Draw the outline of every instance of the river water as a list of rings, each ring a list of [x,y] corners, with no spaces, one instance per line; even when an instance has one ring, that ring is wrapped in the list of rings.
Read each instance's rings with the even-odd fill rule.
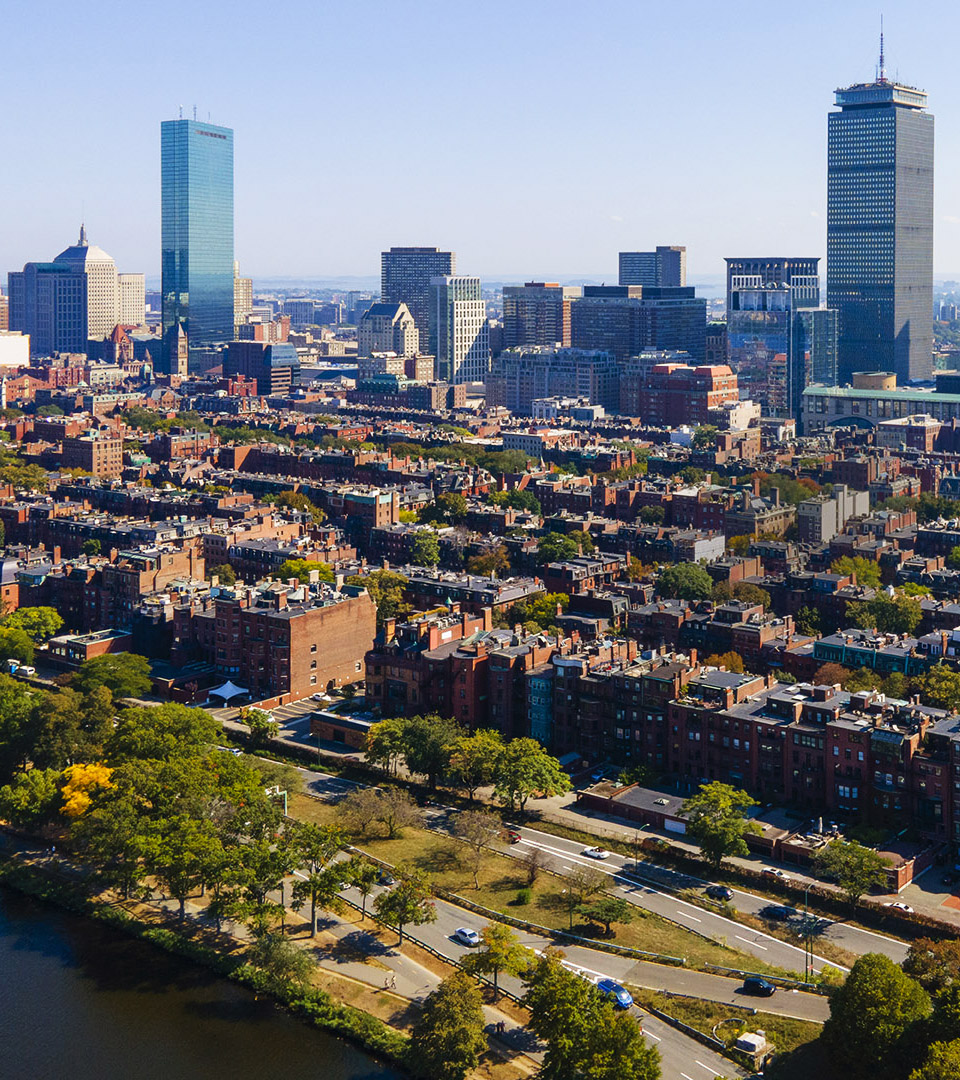
[[[351,1046],[313,1029],[226,980],[101,925],[0,888],[0,1078],[29,1077],[33,1080],[338,1080],[397,1080],[398,1075]]]

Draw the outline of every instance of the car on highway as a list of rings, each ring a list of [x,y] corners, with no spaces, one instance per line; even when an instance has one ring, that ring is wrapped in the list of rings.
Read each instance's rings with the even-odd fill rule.
[[[479,946],[481,939],[479,933],[471,928],[459,927],[453,933],[452,937],[461,944],[472,947]]]
[[[511,844],[519,843],[522,838],[520,832],[514,829],[507,828],[504,834],[507,841]]]
[[[909,905],[903,902],[885,902],[883,906],[908,913],[914,913],[914,909]]]
[[[764,978],[756,976],[750,976],[745,979],[741,988],[742,993],[757,996],[763,996],[768,997],[773,995],[776,990],[776,986]]]
[[[733,899],[734,893],[729,887],[715,884],[709,886],[704,890],[705,894],[712,899],[723,901],[729,901]]]
[[[230,754],[234,756],[241,756],[243,752],[241,749],[233,747],[219,746],[216,748],[222,752]]]
[[[779,921],[785,921],[789,919],[797,913],[794,908],[783,905],[767,905],[762,909],[760,913],[763,918]]]
[[[775,868],[766,868],[761,871],[761,877],[775,878],[783,882],[788,882],[792,879],[783,870]]]
[[[582,856],[598,860],[604,860],[610,857],[610,852],[604,849],[597,847],[587,847],[580,852]]]
[[[633,1004],[634,1000],[629,992],[622,986],[611,979],[604,978],[599,980],[596,984],[597,989],[605,996],[612,999],[616,1007],[624,1009],[630,1008]]]

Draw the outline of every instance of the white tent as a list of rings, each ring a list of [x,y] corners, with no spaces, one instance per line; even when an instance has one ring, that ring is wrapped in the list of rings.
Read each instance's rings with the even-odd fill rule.
[[[228,681],[218,688],[208,691],[208,697],[220,697],[226,702],[237,696],[248,694],[248,690],[235,684],[231,681]]]

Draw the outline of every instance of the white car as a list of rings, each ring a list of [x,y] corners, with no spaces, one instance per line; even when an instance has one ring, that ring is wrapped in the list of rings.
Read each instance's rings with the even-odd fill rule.
[[[481,939],[479,933],[471,928],[461,927],[455,930],[452,937],[460,943],[467,946],[474,947],[480,944]]]
[[[907,913],[914,913],[914,909],[909,905],[903,902],[885,902],[883,906],[903,911]]]
[[[609,858],[611,853],[607,850],[596,847],[589,847],[582,850],[581,855],[592,859],[603,860]]]

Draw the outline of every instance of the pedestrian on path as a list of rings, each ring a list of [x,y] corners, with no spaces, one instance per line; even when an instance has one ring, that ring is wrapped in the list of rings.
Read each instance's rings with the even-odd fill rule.
[[[397,987],[396,975],[394,973],[390,979],[390,987],[395,990]]]

